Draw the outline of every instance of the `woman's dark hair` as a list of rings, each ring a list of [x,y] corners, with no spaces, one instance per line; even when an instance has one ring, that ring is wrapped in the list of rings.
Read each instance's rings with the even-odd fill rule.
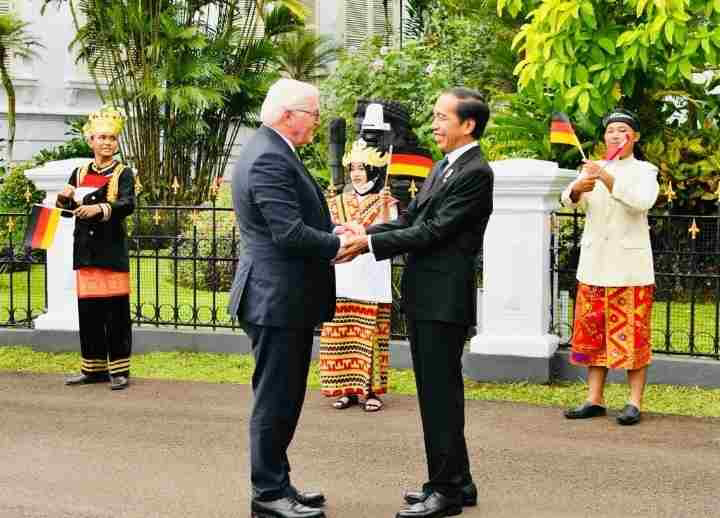
[[[455,87],[443,91],[443,94],[448,94],[452,95],[458,99],[457,115],[461,122],[470,119],[475,120],[475,126],[471,135],[476,139],[481,138],[489,119],[489,108],[484,102],[481,94],[474,90],[463,87]]]

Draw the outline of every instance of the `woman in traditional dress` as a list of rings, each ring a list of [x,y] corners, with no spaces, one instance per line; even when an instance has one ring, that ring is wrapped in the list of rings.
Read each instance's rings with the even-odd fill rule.
[[[359,403],[362,396],[364,410],[370,412],[381,410],[383,403],[379,396],[387,392],[391,303],[392,301],[390,260],[376,261],[371,254],[364,254],[347,263],[336,265],[336,310],[334,320],[323,325],[319,361],[323,395],[336,398],[332,406],[337,409],[344,409]],[[328,200],[333,222],[339,225],[350,221],[368,226],[397,218],[396,202],[385,189],[383,170],[387,164],[387,157],[358,139],[343,159],[343,165],[349,168],[351,183],[344,192]]]
[[[583,208],[586,214],[577,275],[578,284],[570,362],[587,367],[589,391],[585,403],[564,413],[568,419],[580,419],[606,415],[604,388],[608,369],[626,369],[630,391],[629,400],[616,419],[622,425],[632,425],[639,422],[648,366],[651,361],[651,315],[655,280],[647,214],[658,196],[657,167],[636,157],[636,144],[640,136],[638,119],[628,110],[615,110],[603,119],[605,142],[609,150],[616,149],[616,159],[601,161],[586,161],[579,176],[562,194],[564,206]]]

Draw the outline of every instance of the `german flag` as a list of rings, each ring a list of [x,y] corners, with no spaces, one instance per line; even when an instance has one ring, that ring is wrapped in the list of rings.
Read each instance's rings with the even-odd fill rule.
[[[552,115],[550,134],[550,142],[572,145],[576,146],[584,156],[581,145],[575,133],[569,118],[565,113],[557,112]]]
[[[28,248],[47,249],[52,245],[59,221],[62,209],[46,207],[37,204],[32,207],[30,215],[30,220],[26,230],[24,245]]]
[[[387,170],[387,175],[404,175],[413,176],[421,178],[426,178],[432,167],[432,159],[426,156],[417,154],[397,153],[392,154],[390,163]]]

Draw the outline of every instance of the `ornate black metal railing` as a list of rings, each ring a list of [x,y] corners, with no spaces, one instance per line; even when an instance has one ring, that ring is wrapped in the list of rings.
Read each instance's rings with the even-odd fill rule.
[[[655,299],[652,317],[652,332],[653,350],[657,352],[720,359],[720,216],[650,215],[649,224],[656,280]],[[553,235],[551,247],[551,269],[553,292],[551,314],[551,331],[561,337],[561,343],[567,345],[571,336],[576,285],[575,277],[579,256],[584,215],[578,212],[558,212],[553,215]]]
[[[228,296],[238,258],[243,252],[242,241],[235,227],[233,209],[209,204],[204,206],[139,206],[127,222],[132,285],[131,302],[132,319],[135,325],[184,328],[239,329],[238,320],[226,312]],[[4,247],[6,254],[0,258],[0,286],[3,290],[0,299],[0,326],[32,326],[32,319],[46,309],[45,254],[34,253],[30,255],[21,247],[26,216],[22,213],[0,215],[7,220],[12,219],[14,227],[12,235],[0,234],[0,248]],[[404,265],[403,257],[394,260],[392,269],[393,305],[391,318],[392,333],[395,338],[404,338],[406,334],[405,320],[402,314],[400,296],[400,281]],[[18,272],[26,272],[22,278],[26,289],[18,290]],[[481,282],[482,264],[478,260],[478,282]],[[38,267],[42,268],[42,272],[31,269]],[[15,271],[13,276],[8,275],[9,270]]]
[[[23,240],[27,218],[26,213],[16,212],[0,213],[0,326],[13,327],[30,327],[34,318],[41,314],[47,304],[47,273],[45,265],[45,251],[30,251],[23,248]]]
[[[242,241],[235,227],[232,209],[206,205],[202,206],[140,206],[127,222],[133,287],[131,301],[134,324],[141,326],[164,326],[188,328],[238,329],[238,322],[225,309],[237,259],[243,252]],[[653,350],[664,353],[720,358],[720,218],[713,216],[702,217],[660,215],[649,218],[656,273],[656,300],[653,311]],[[47,304],[47,275],[44,252],[28,252],[21,247],[27,215],[15,212],[0,214],[0,326],[31,327],[33,318],[44,312]],[[576,283],[575,278],[584,218],[583,214],[558,212],[553,215],[553,236],[551,250],[551,271],[553,288],[551,330],[567,344],[571,333]],[[393,265],[393,290],[392,333],[397,339],[407,336],[400,304],[400,280],[404,265],[402,258],[396,258]],[[477,262],[478,286],[482,285],[482,261]]]

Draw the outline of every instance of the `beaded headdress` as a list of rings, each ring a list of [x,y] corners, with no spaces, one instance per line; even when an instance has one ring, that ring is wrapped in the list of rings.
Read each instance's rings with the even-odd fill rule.
[[[95,134],[102,133],[117,135],[121,133],[124,126],[125,118],[117,109],[111,107],[105,106],[90,114],[87,122],[83,127],[83,132],[87,139]]]
[[[388,155],[380,152],[375,148],[369,147],[363,139],[358,139],[353,144],[350,151],[345,154],[342,162],[345,167],[352,163],[360,163],[375,167],[385,167],[388,163]]]

